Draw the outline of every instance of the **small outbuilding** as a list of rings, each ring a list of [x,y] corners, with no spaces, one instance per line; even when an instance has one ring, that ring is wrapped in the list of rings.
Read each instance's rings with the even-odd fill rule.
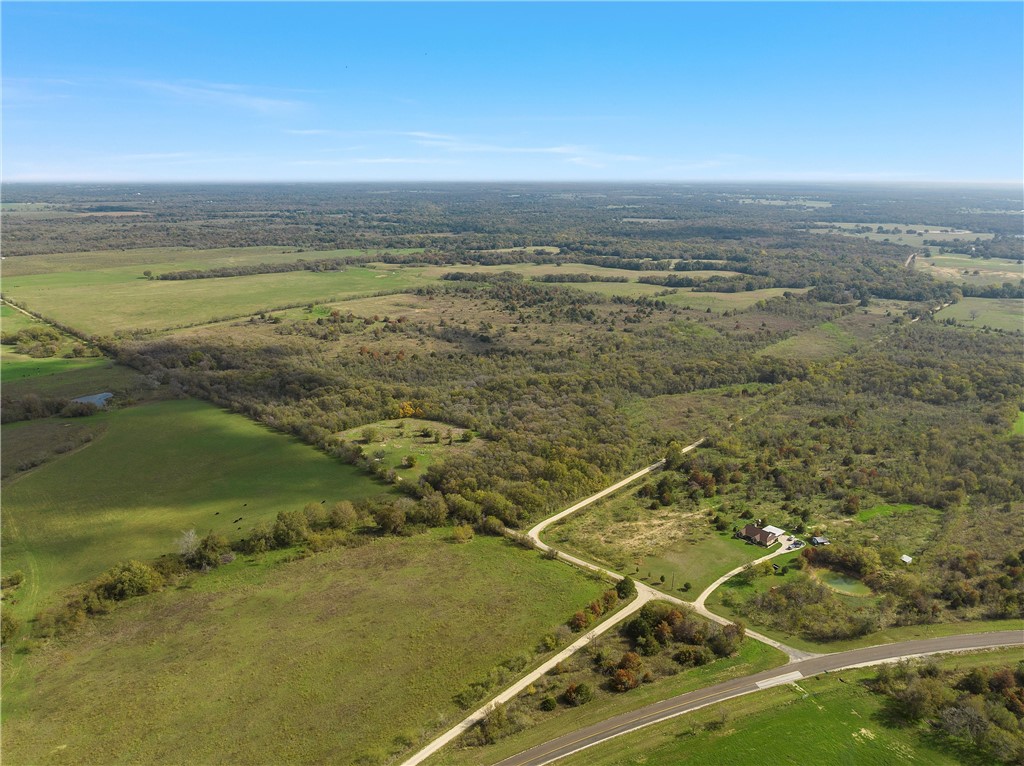
[[[900,560],[904,563],[909,564],[913,562],[913,558],[910,556],[905,554],[900,556]]]
[[[824,545],[830,545],[830,541],[825,537],[815,536],[810,539],[811,544],[815,546]]]

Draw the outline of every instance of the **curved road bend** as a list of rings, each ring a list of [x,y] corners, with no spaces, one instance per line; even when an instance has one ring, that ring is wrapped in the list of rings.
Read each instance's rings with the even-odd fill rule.
[[[1002,631],[917,640],[883,645],[819,656],[684,694],[614,717],[555,739],[500,762],[497,766],[541,766],[618,736],[716,703],[771,687],[793,682],[822,673],[891,662],[901,659],[939,653],[1024,645],[1024,631]]]

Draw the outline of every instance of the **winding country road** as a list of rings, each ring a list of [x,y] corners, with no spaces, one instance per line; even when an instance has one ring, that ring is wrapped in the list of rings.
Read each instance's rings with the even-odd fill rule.
[[[1003,631],[989,633],[953,636],[904,642],[870,647],[820,656],[676,696],[606,720],[555,739],[500,762],[497,766],[541,766],[618,736],[722,701],[823,673],[896,661],[901,659],[939,653],[1024,645],[1024,631]]]

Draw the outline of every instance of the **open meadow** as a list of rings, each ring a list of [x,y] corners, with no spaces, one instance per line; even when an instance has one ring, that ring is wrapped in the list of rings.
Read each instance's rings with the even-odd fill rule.
[[[393,754],[405,753],[466,714],[453,698],[477,683],[481,694],[539,659],[535,653],[542,639],[608,586],[581,573],[498,538],[479,536],[464,545],[449,541],[449,531],[436,530],[422,536],[373,538],[359,547],[336,549],[289,563],[283,552],[253,559],[242,557],[205,575],[194,575],[185,585],[129,601],[63,642],[27,653],[14,672],[5,672],[3,735],[5,762],[38,764],[157,763],[294,763],[381,764]]]
[[[961,282],[972,285],[1000,285],[1006,282],[1017,283],[1024,278],[1024,265],[1019,261],[997,258],[972,258],[966,255],[950,253],[932,255],[917,260],[914,266],[935,279]]]
[[[936,319],[954,318],[957,322],[973,327],[989,327],[1010,332],[1024,332],[1024,299],[965,298],[960,301],[947,307],[936,313]]]
[[[378,268],[348,267],[343,270],[318,272],[304,271],[215,278],[164,281],[146,279],[133,267],[6,277],[4,286],[5,294],[39,314],[93,335],[108,335],[135,330],[158,330],[206,323],[225,318],[242,316],[300,303],[315,303],[384,291],[397,291],[421,282],[417,270],[382,266]]]
[[[334,501],[384,494],[390,490],[361,472],[290,438],[203,402],[182,399],[96,414],[87,422],[103,427],[90,444],[4,483],[3,574],[20,569],[26,577],[15,604],[7,604],[22,620],[31,616],[63,589],[95,576],[120,561],[131,558],[145,561],[176,550],[176,541],[183,531],[194,527],[201,536],[212,531],[236,540],[261,521],[272,520],[280,510],[300,510],[307,502]],[[20,429],[32,429],[33,422],[3,425],[4,442]]]

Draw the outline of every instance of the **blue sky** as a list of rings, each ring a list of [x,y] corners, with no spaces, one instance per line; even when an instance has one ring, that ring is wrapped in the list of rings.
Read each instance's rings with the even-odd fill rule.
[[[1021,178],[1024,153],[1024,9],[1022,3],[629,3],[374,3],[64,3],[2,3],[3,171],[4,181],[373,180],[712,180],[1013,181]]]

